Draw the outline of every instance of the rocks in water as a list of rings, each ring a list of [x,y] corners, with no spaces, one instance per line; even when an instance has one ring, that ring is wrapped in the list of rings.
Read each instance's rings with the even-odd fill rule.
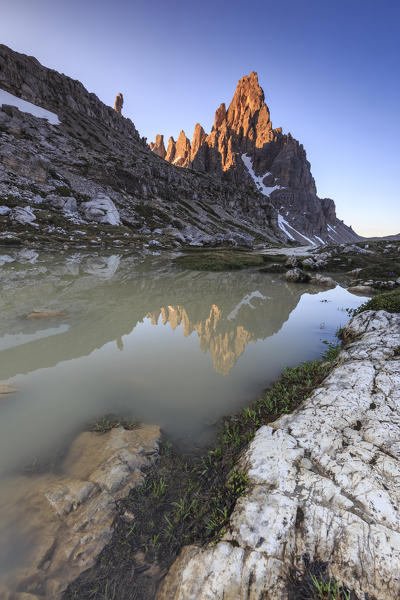
[[[360,295],[369,296],[373,295],[377,292],[376,291],[372,286],[368,285],[363,285],[359,284],[361,285],[355,285],[348,287],[348,291],[356,295]]]
[[[51,309],[39,309],[33,311],[26,316],[27,319],[35,320],[48,319],[60,318],[64,318],[70,316],[64,311],[57,310]]]
[[[400,345],[400,315],[367,311],[355,317],[344,328],[345,348],[338,357],[339,365],[297,410],[258,430],[238,466],[250,480],[247,494],[238,500],[230,520],[230,525],[221,542],[204,547],[191,546],[184,548],[165,579],[158,600],[185,600],[189,598],[223,600],[274,598],[288,600],[287,582],[292,568],[303,570],[307,560],[327,562],[328,574],[362,599],[391,600],[400,596],[400,517],[398,512],[400,467],[400,365],[397,353]]]
[[[296,267],[290,270],[289,270],[285,273],[284,278],[285,279],[290,282],[301,283],[309,282],[311,279],[310,275],[299,268],[297,267]]]
[[[7,514],[10,521],[18,520],[21,524],[21,536],[34,541],[25,560],[25,566],[0,576],[0,591],[7,590],[11,598],[17,592],[54,600],[59,599],[67,585],[82,572],[93,565],[98,555],[111,538],[113,531],[113,522],[117,514],[116,501],[127,494],[134,487],[143,483],[145,476],[142,469],[156,461],[161,430],[156,426],[144,425],[136,429],[126,430],[121,425],[105,433],[84,432],[77,437],[70,447],[65,459],[56,473],[15,477],[8,481],[5,498],[0,487],[3,514]]]
[[[317,273],[311,277],[310,282],[311,283],[315,285],[319,285],[323,287],[333,288],[337,285],[336,283],[331,277],[322,275]]]
[[[113,201],[108,197],[104,195],[99,195],[96,199],[86,202],[81,203],[79,209],[82,215],[86,220],[101,223],[106,223],[112,225],[120,225],[121,221],[119,213]]]
[[[0,382],[0,399],[1,399],[17,392],[18,390],[15,386],[7,382]]]
[[[121,94],[120,92],[115,98],[114,109],[117,113],[121,115],[124,101],[122,92]]]

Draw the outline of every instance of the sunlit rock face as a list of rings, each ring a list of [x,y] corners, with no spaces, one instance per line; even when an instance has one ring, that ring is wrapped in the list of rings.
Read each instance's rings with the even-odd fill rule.
[[[270,199],[285,222],[281,227],[287,238],[302,243],[340,242],[358,239],[357,235],[336,218],[334,201],[318,198],[315,184],[303,146],[289,134],[282,134],[282,128],[273,128],[263,91],[259,84],[257,73],[253,72],[239,80],[234,96],[227,110],[224,103],[217,109],[211,133],[207,135],[200,124],[196,124],[192,143],[182,130],[177,143],[170,137],[170,146],[164,158],[175,165],[220,175],[224,174],[234,181],[254,185],[258,191]]]
[[[150,143],[150,148],[153,152],[159,156],[164,159],[166,156],[166,151],[164,143],[164,136],[160,134],[156,136],[156,139],[155,143]]]

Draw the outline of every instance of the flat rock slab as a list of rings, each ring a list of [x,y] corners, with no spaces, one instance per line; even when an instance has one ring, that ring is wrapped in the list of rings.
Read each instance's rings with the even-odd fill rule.
[[[35,320],[47,319],[58,318],[68,317],[68,314],[64,311],[48,309],[43,309],[39,310],[35,310],[28,314],[26,318],[28,319]]]
[[[0,382],[0,399],[8,396],[17,392],[18,390],[16,387],[9,383],[5,382]]]
[[[260,600],[267,598],[288,599],[287,581],[290,567],[304,568],[304,558],[329,562],[329,574],[355,592],[360,599],[393,600],[400,597],[400,360],[398,353],[400,342],[400,316],[380,311],[366,311],[350,320],[344,330],[346,345],[339,357],[339,364],[313,394],[292,414],[283,416],[270,425],[261,427],[240,461],[240,468],[247,472],[250,482],[248,493],[239,499],[232,515],[228,532],[218,544],[202,548],[191,546],[185,547],[171,569],[158,596],[158,600]]]
[[[10,539],[10,548],[16,538],[24,540],[26,552],[18,567],[0,576],[0,600],[12,600],[16,598],[47,599],[55,600],[61,597],[63,591],[80,573],[93,565],[98,555],[112,537],[114,520],[117,513],[116,501],[129,493],[130,489],[144,482],[143,468],[157,459],[160,430],[158,426],[144,425],[134,430],[126,430],[121,426],[104,433],[85,432],[79,435],[71,445],[59,472],[39,475],[14,477],[4,482],[0,489],[0,507],[3,518],[0,524],[0,535],[5,539]]]

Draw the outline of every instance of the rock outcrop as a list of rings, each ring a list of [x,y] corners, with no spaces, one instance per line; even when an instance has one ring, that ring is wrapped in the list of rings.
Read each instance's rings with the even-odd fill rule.
[[[158,426],[145,425],[137,429],[127,430],[120,426],[105,433],[84,432],[75,439],[57,473],[49,473],[26,476],[15,476],[0,485],[0,499],[3,518],[8,517],[0,526],[3,541],[10,538],[10,547],[17,532],[30,550],[24,554],[20,567],[0,576],[0,598],[56,599],[60,597],[67,585],[83,571],[93,565],[98,555],[112,537],[114,520],[117,514],[117,500],[127,495],[132,488],[142,484],[144,480],[143,467],[149,466],[157,457],[160,431]],[[15,521],[21,524],[15,528]]]
[[[269,198],[281,215],[280,227],[289,240],[295,240],[301,243],[320,243],[324,241],[340,242],[358,239],[356,234],[337,219],[333,199],[318,199],[315,184],[303,146],[289,134],[283,134],[281,128],[273,128],[268,107],[265,102],[264,93],[258,82],[257,73],[253,73],[240,79],[228,110],[223,103],[216,111],[214,123],[211,133],[207,136],[200,124],[196,125],[191,145],[183,130],[180,135],[179,151],[172,148],[165,158],[174,164],[220,175],[224,173],[234,182],[252,184],[264,195]]]
[[[164,143],[164,136],[160,134],[156,136],[156,139],[155,143],[150,143],[150,149],[156,154],[162,158],[165,159],[166,155],[166,151]]]
[[[114,105],[114,109],[117,113],[121,115],[122,113],[123,104],[124,102],[122,93],[119,93],[116,97]]]
[[[294,567],[303,570],[306,559],[327,562],[330,575],[356,594],[359,599],[392,600],[400,596],[400,518],[399,513],[400,365],[398,351],[400,344],[400,315],[368,311],[353,318],[344,329],[345,349],[340,353],[338,365],[317,390],[292,414],[283,416],[270,425],[261,427],[242,458],[240,468],[246,472],[250,482],[248,493],[239,499],[231,517],[229,530],[217,545],[200,548],[195,546],[185,547],[172,567],[158,596],[158,600],[260,600],[264,597],[287,600],[289,570]]]

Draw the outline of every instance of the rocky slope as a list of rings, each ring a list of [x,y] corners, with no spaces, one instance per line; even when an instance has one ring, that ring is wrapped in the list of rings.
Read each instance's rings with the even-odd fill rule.
[[[31,245],[60,243],[66,245],[174,246],[227,243],[247,245],[282,242],[286,238],[278,227],[277,212],[268,199],[252,187],[226,182],[212,175],[176,168],[154,154],[138,133],[132,122],[101,102],[95,95],[88,92],[81,83],[42,66],[36,59],[15,52],[0,45],[0,242],[5,243],[23,243]],[[47,118],[37,118],[37,106],[50,111]],[[22,111],[15,107],[17,99],[23,99],[26,104]],[[162,152],[162,139],[158,144]]]
[[[236,183],[248,183],[270,200],[278,212],[278,225],[288,240],[295,240],[301,243],[341,242],[359,239],[352,229],[344,225],[336,216],[334,201],[328,198],[321,199],[317,197],[316,188],[303,146],[289,134],[283,134],[281,128],[273,128],[263,91],[259,85],[257,74],[253,72],[240,80],[228,109],[222,103],[217,110],[211,133],[207,135],[200,124],[196,125],[191,143],[182,130],[176,142],[171,136],[166,151],[162,135],[158,135],[155,143],[150,145],[153,152],[175,165],[191,168],[198,171],[224,175]]]
[[[326,562],[331,576],[355,592],[359,599],[391,600],[400,596],[400,574],[399,463],[400,316],[382,311],[366,311],[351,320],[344,329],[346,346],[339,357],[339,364],[316,391],[292,414],[283,416],[270,425],[261,427],[242,458],[240,468],[246,472],[250,482],[247,494],[239,499],[231,517],[229,530],[220,542],[206,547],[189,546],[184,549],[171,569],[158,596],[159,600],[234,600],[289,599],[288,580],[293,565],[302,571],[307,560]]]
[[[277,244],[292,240],[309,243],[307,239],[294,233],[276,207],[280,195],[267,195],[261,185],[255,185],[243,161],[231,145],[237,143],[229,133],[237,117],[235,112],[222,108],[217,111],[215,130],[208,137],[199,125],[191,145],[183,132],[176,143],[171,141],[166,150],[162,136],[158,136],[152,152],[131,121],[103,103],[79,82],[42,66],[35,58],[17,53],[0,44],[0,244],[83,246],[128,246],[143,247],[228,244],[249,246]],[[257,175],[264,167],[265,143],[275,150],[279,144],[283,147],[275,158],[273,170],[282,185],[288,179],[291,188],[277,190],[297,206],[301,197],[305,209],[312,211],[312,232],[324,239],[327,224],[334,229],[336,242],[356,238],[355,234],[335,219],[332,201],[318,201],[307,168],[300,177],[299,191],[292,186],[292,179],[298,177],[296,156],[303,156],[304,151],[290,138],[271,128],[266,108],[255,109],[246,139],[259,130],[257,144],[264,144],[253,157]],[[239,150],[248,153],[251,144],[243,138]],[[233,175],[228,178],[220,177],[225,167]],[[238,122],[243,128],[247,117],[243,113]],[[226,154],[223,164],[218,160],[220,150]],[[193,158],[190,169],[177,167],[188,166],[188,154]],[[271,137],[279,141],[266,142]],[[306,222],[304,232],[310,231]]]

